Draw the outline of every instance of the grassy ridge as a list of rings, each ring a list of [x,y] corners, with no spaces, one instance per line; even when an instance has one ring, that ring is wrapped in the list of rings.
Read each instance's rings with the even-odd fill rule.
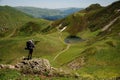
[[[58,20],[53,23],[53,26],[56,26],[61,25],[60,29],[61,28],[62,28],[66,26],[67,26],[67,29],[66,30],[69,34],[74,35],[79,34],[77,33],[81,32],[87,28],[88,28],[92,31],[94,31],[98,30],[102,28],[106,25],[110,23],[109,22],[116,18],[116,17],[120,16],[120,13],[118,11],[120,7],[119,8],[120,2],[120,1],[117,1],[112,4],[106,7],[102,7],[98,4],[95,4],[91,5],[85,9],[83,10],[68,16],[69,17],[63,18],[65,19]]]
[[[14,29],[14,28],[19,27],[21,26],[19,25],[21,25],[30,19],[31,19],[31,17],[19,11],[18,11],[11,7],[7,6],[0,6],[0,19],[1,17],[0,24],[0,36],[3,37],[11,33]]]
[[[0,19],[1,17],[0,24],[0,37],[5,37],[9,35],[10,34],[15,31],[15,35],[16,34],[18,33],[22,26],[22,29],[25,25],[25,24],[32,22],[34,23],[32,24],[38,24],[37,27],[37,28],[41,28],[41,31],[44,27],[45,28],[49,25],[49,21],[41,19],[34,18],[28,15],[13,8],[8,6],[0,6]],[[31,26],[28,24],[27,27]],[[13,35],[14,37],[14,34]]]

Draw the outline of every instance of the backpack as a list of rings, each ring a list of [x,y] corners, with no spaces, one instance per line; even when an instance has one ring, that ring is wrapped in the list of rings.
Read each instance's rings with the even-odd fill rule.
[[[27,41],[26,44],[25,50],[33,49],[34,47],[34,43],[30,41]]]

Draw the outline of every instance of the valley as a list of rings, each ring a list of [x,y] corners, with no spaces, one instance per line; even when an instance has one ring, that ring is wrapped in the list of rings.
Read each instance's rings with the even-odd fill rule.
[[[116,1],[110,5],[103,7],[98,4],[93,4],[88,7],[85,9],[67,16],[65,18],[53,21],[35,18],[31,16],[24,13],[20,12],[14,8],[10,7],[7,6],[3,7],[0,6],[1,11],[0,12],[0,16],[3,20],[0,20],[0,57],[0,64],[11,64],[13,65],[20,61],[23,57],[27,57],[28,53],[28,51],[24,49],[27,41],[31,39],[33,39],[33,40],[35,44],[35,48],[33,54],[33,58],[41,58],[49,60],[50,64],[54,67],[58,68],[72,72],[71,74],[74,73],[78,74],[80,76],[78,78],[66,77],[60,77],[59,76],[60,80],[77,80],[81,79],[86,80],[118,80],[116,79],[120,77],[120,68],[119,70],[120,64],[120,16],[120,11],[118,11],[120,8],[120,1]],[[2,28],[6,28],[7,25],[7,30],[3,32]],[[29,79],[35,79],[33,74]],[[6,74],[1,72],[3,71],[0,68],[0,74]],[[56,77],[51,77],[55,80],[59,79]],[[66,37],[68,40],[68,42],[65,42]],[[10,15],[14,13],[14,17]],[[11,73],[12,76],[16,73]],[[80,39],[77,42],[76,39]],[[48,78],[50,77],[46,78],[44,79],[50,79]],[[6,13],[6,15],[4,14],[2,13]],[[0,78],[2,78],[1,75]]]
[[[21,7],[15,7],[16,9],[28,14],[36,18],[42,18],[48,20],[52,20],[52,21],[64,18],[69,15],[74,13],[75,12],[82,10],[84,9],[82,8],[63,8],[53,9],[43,8],[29,7],[25,7],[19,6]]]

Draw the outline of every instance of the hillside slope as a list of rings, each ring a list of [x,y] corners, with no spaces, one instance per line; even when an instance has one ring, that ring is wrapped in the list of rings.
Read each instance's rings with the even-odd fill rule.
[[[0,6],[0,19],[1,17],[0,22],[0,37],[3,37],[8,36],[13,32],[15,32],[26,23],[30,21],[35,22],[37,22],[38,24],[38,22],[42,24],[49,24],[49,21],[41,19],[36,19],[24,13],[19,11],[12,7],[6,6]]]
[[[78,72],[81,76],[92,79],[96,78],[99,79],[115,79],[115,78],[120,76],[120,68],[119,70],[120,64],[119,62],[120,58],[120,39],[119,41],[120,37],[120,11],[119,13],[120,5],[120,1],[118,1],[106,7],[97,7],[97,9],[91,9],[88,11],[84,10],[74,14],[75,15],[70,15],[70,16],[61,20],[55,21],[52,25],[59,28],[60,30],[67,26],[67,27],[62,33],[64,38],[70,35],[75,35],[79,36],[85,40],[85,41],[77,43],[72,44],[70,48],[65,52],[58,56],[57,57],[55,62],[57,66],[66,66]],[[106,30],[102,30],[107,26],[109,27],[105,29]],[[66,36],[66,32],[68,33]]]
[[[57,32],[53,32],[50,34],[42,35],[46,33],[49,28],[49,26],[51,22],[43,19],[39,19],[31,17],[28,15],[13,8],[9,6],[1,6],[0,9],[0,18],[1,16],[0,25],[0,54],[1,58],[0,59],[0,63],[8,64],[13,63],[15,63],[18,59],[19,61],[22,56],[27,56],[27,54],[28,52],[24,50],[25,45],[27,40],[32,39],[34,39],[36,46],[35,55],[33,56],[38,57],[45,57],[49,55],[53,56],[54,55],[62,49],[65,45],[60,43],[61,42],[58,37],[59,34]],[[50,37],[53,36],[55,37]],[[59,42],[60,44],[58,44]]]
[[[118,6],[120,5],[119,1],[115,3],[113,3],[113,4],[106,7],[103,7],[98,4],[93,4],[88,7],[85,9],[76,13],[74,13],[74,14],[67,17],[63,19],[55,21],[52,25],[55,26],[59,26],[59,28],[64,28],[62,27],[68,26],[66,30],[72,35],[75,35],[80,32],[80,31],[85,29],[88,28],[92,31],[95,31],[102,28],[115,18],[119,16],[120,14],[118,11],[120,7]]]

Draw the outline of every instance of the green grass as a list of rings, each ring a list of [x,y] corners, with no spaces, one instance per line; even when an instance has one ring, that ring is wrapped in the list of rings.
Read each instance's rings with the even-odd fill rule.
[[[80,76],[86,79],[99,79],[97,80],[104,79],[115,79],[116,77],[120,77],[120,68],[119,70],[120,64],[120,39],[120,34],[119,36],[120,28],[120,19],[117,20],[114,24],[110,26],[111,31],[109,30],[107,30],[101,34],[100,33],[101,28],[97,30],[95,31],[91,31],[88,27],[87,29],[82,31],[83,32],[76,33],[76,29],[79,27],[80,29],[80,26],[77,26],[77,28],[73,30],[73,35],[75,31],[75,33],[78,37],[79,36],[86,41],[70,44],[70,45],[69,49],[62,53],[57,57],[55,61],[53,61],[54,57],[59,53],[66,49],[68,45],[64,43],[64,39],[71,34],[67,33],[67,32],[72,31],[73,28],[71,27],[70,29],[70,26],[74,26],[76,22],[72,22],[75,20],[77,20],[79,24],[79,20],[77,16],[82,17],[83,17],[87,14],[75,14],[77,15],[68,16],[67,19],[64,19],[65,21],[64,25],[68,24],[69,30],[68,29],[63,32],[60,34],[55,28],[54,30],[56,31],[51,32],[48,34],[43,34],[37,33],[27,36],[18,35],[18,36],[11,37],[5,38],[0,39],[0,64],[14,64],[18,62],[22,57],[22,56],[26,56],[28,55],[28,51],[24,50],[25,45],[27,40],[32,39],[38,42],[35,46],[36,46],[33,55],[34,58],[45,58],[49,60],[52,65],[53,66],[66,69],[71,70],[67,65],[74,60],[75,61],[79,60],[79,58],[84,57],[85,59],[85,64],[83,65],[78,69],[73,72],[77,72],[81,75]],[[95,15],[92,19],[92,12],[89,16],[90,20],[93,20],[97,23],[104,19],[99,16],[101,11],[104,18],[104,13],[106,9],[107,8],[104,9],[94,13],[93,15],[96,14],[96,18]],[[32,76],[29,78],[27,77],[29,76],[26,76],[22,78],[26,80],[28,79],[35,79],[35,78],[39,80],[38,76],[36,77]],[[44,20],[39,22],[38,20],[35,20],[35,23],[42,25],[43,22],[44,24]],[[48,22],[43,25],[45,26],[41,26],[42,29],[47,28],[45,27],[49,24],[49,20]],[[62,80],[73,79],[71,78],[59,78]],[[96,19],[97,17],[101,18],[96,21],[93,19],[95,18]],[[110,15],[113,14],[110,12],[106,12]],[[102,21],[99,25],[101,24],[103,25],[100,27],[108,23],[102,24]],[[55,77],[56,78],[51,78],[55,80],[59,79]],[[89,27],[91,23],[92,25],[92,21],[89,23]],[[115,17],[113,15],[111,19]],[[24,32],[23,32],[23,35],[26,33]],[[113,10],[114,10],[114,6],[113,9],[111,8]],[[22,26],[25,27],[27,26]],[[76,63],[78,62],[73,62]],[[69,23],[70,21],[70,25]],[[61,36],[61,40],[60,38]]]
[[[79,58],[80,57],[85,57],[85,65],[76,71],[80,72],[79,73],[83,78],[98,79],[115,79],[115,78],[120,76],[119,74],[120,70],[119,68],[120,66],[120,61],[119,63],[120,57],[120,43],[118,35],[112,36],[105,35],[103,36],[98,36],[96,35],[100,32],[99,31],[93,32],[86,31],[86,33],[84,32],[77,35],[81,35],[83,38],[87,38],[89,40],[75,44],[71,44],[70,48],[65,52],[58,56],[58,57],[54,63],[53,63],[56,67],[60,67],[67,66],[68,63]],[[120,27],[118,25],[116,26],[113,25],[112,27],[114,27],[113,30]],[[63,38],[68,34],[64,33],[63,33]],[[116,34],[117,32],[117,31],[113,33],[113,32],[110,34]]]
[[[19,74],[21,73],[15,70],[5,69],[1,70],[0,68],[0,80],[14,80],[18,79],[21,74]]]
[[[71,77],[49,77],[41,75],[37,75],[36,73],[36,75],[32,74],[21,74],[19,71],[15,70],[6,69],[2,69],[1,71],[0,69],[0,80],[75,80],[79,78]]]
[[[57,64],[57,66],[61,66],[68,63],[69,62],[73,60],[80,55],[83,50],[84,52],[85,47],[81,46],[83,47],[81,49],[80,46],[75,46],[77,45],[73,46],[75,45],[71,46],[70,47],[67,51],[63,53],[57,58],[55,62],[57,62],[56,66]],[[69,56],[68,57],[68,55],[69,55]]]
[[[103,79],[101,78],[106,79],[108,79],[113,78],[113,79],[117,77],[118,76],[120,76],[119,74],[120,70],[119,68],[120,66],[120,61],[119,63],[120,57],[119,59],[120,53],[119,55],[120,49],[120,45],[118,44],[120,44],[119,40],[116,46],[112,46],[106,43],[110,41],[109,40],[105,40],[103,41],[99,41],[92,45],[91,45],[93,48],[86,49],[84,53],[81,55],[85,57],[86,61],[85,60],[85,65],[80,69],[77,71],[79,72],[81,76],[85,77],[94,78]],[[117,41],[112,39],[113,43],[114,42]],[[93,53],[92,51],[93,49]],[[111,42],[111,39],[110,40]]]
[[[25,37],[18,37],[6,39],[0,40],[0,50],[1,54],[0,54],[2,57],[0,59],[0,63],[8,63],[8,64],[16,62],[17,59],[18,61],[21,57],[26,56],[27,56],[28,53],[29,52],[24,49],[26,44],[26,41],[30,39],[34,39],[32,40],[37,41],[39,42],[35,45],[34,54],[33,52],[33,57],[38,57],[36,58],[43,57],[52,56],[52,59],[56,53],[60,51],[61,51],[64,46],[64,44],[61,44],[61,42],[58,37],[49,37],[49,35],[39,35],[38,33],[38,35],[31,37],[33,36]]]
[[[105,78],[105,79],[109,78],[113,78],[117,76],[119,76],[119,66],[120,68],[119,57],[120,55],[118,54],[120,51],[119,52],[120,47],[120,43],[118,37],[117,39],[113,37],[103,38],[105,37],[101,38],[102,37],[97,36],[97,39],[96,36],[99,32],[99,31],[94,32],[90,34],[89,30],[87,33],[83,34],[84,33],[78,34],[85,38],[88,38],[88,41],[81,42],[76,44],[71,44],[70,48],[59,56],[58,57],[56,60],[57,61],[52,61],[55,56],[64,49],[66,48],[66,46],[59,38],[60,34],[57,32],[45,35],[38,34],[35,36],[24,37],[20,36],[12,38],[4,39],[5,40],[0,40],[0,49],[3,54],[0,54],[1,58],[1,62],[0,63],[4,63],[11,64],[16,63],[16,61],[19,61],[22,56],[27,56],[28,51],[26,51],[24,50],[25,42],[26,41],[32,38],[36,41],[40,41],[36,44],[36,48],[34,51],[33,57],[36,58],[42,57],[43,58],[48,58],[46,59],[50,60],[51,64],[56,67],[62,67],[67,66],[68,63],[80,57],[85,57],[86,61],[84,66],[78,70],[79,74],[85,78]],[[65,36],[69,35],[68,34],[64,32],[62,36],[63,41],[65,37]],[[109,73],[109,74],[106,73],[110,72]],[[8,54],[9,53],[11,54]]]

